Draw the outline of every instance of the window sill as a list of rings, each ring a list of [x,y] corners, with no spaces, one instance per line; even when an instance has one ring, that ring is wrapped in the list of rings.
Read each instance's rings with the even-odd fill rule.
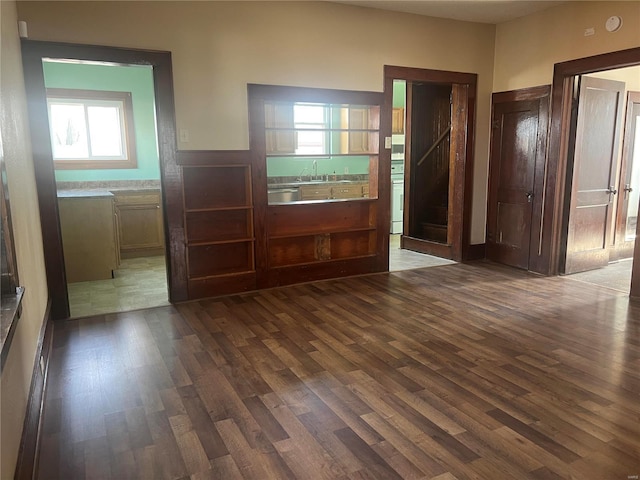
[[[24,287],[16,287],[16,295],[8,294],[3,294],[1,298],[0,323],[0,346],[1,350],[0,361],[0,369],[3,368],[8,354],[16,327],[21,314],[21,304],[25,291]]]

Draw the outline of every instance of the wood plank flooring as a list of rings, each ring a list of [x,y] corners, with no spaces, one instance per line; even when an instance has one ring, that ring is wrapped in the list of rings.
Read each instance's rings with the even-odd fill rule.
[[[628,479],[640,473],[640,305],[630,303],[625,294],[560,277],[543,278],[484,262],[320,282],[179,305],[70,321],[56,327],[45,410],[38,478],[188,479],[560,479]]]

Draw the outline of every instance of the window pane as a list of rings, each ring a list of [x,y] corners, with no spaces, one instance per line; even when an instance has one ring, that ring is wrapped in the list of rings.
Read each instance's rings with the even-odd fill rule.
[[[92,155],[98,157],[113,157],[122,158],[123,154],[122,135],[120,117],[120,108],[113,106],[88,106],[88,115]]]
[[[296,104],[294,107],[294,120],[296,124],[321,124],[314,128],[321,128],[325,121],[325,116],[324,114],[325,106],[321,105],[306,105]]]
[[[70,159],[87,158],[89,154],[88,147],[84,110],[83,105],[73,104],[51,104],[50,109],[51,134],[52,138],[53,153],[54,159]]]
[[[299,131],[297,134],[297,141],[296,154],[306,155],[311,154],[325,154],[324,139],[326,135],[326,131]]]

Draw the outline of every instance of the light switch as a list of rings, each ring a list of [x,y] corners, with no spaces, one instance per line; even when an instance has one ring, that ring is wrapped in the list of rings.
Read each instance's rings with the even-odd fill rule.
[[[385,137],[385,149],[391,149],[392,147],[392,138],[390,137]]]
[[[183,143],[188,143],[189,141],[189,131],[186,129],[180,129],[179,132],[179,141]]]

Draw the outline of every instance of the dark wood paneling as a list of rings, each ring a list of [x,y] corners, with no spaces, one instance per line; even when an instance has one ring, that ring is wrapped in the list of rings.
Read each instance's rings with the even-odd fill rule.
[[[36,348],[36,352],[31,379],[30,389],[15,473],[14,480],[29,480],[34,478],[38,470],[38,465],[42,432],[41,426],[44,413],[43,409],[46,396],[50,360],[54,335],[54,324],[51,317],[51,302],[49,298],[46,308]],[[43,360],[42,371],[40,361],[41,357]]]
[[[251,212],[250,208],[243,209],[214,211],[192,212],[187,212],[185,216],[187,240],[189,244],[197,243],[227,241],[237,239],[245,239],[252,238],[252,227]]]
[[[315,262],[319,260],[316,251],[317,247],[316,242],[316,235],[305,235],[301,236],[278,238],[269,240],[269,256],[268,263],[270,267],[277,267]]]
[[[370,257],[358,258],[354,258],[343,260],[336,260],[299,265],[287,266],[270,269],[267,276],[266,287],[272,287],[328,279],[345,276],[350,276],[377,272],[376,255],[371,255]]]
[[[486,244],[484,243],[482,244],[474,244],[470,245],[466,252],[465,261],[471,261],[480,260],[486,258]]]
[[[179,150],[176,155],[177,159],[177,164],[186,166],[205,165],[247,165],[250,163],[251,155],[250,151],[246,150]]]
[[[247,272],[234,275],[230,275],[197,279],[190,279],[188,282],[190,297],[194,299],[200,299],[208,297],[213,297],[252,290],[256,290],[256,278],[254,272]]]
[[[366,199],[364,200],[337,202],[315,203],[292,205],[273,205],[268,207],[267,225],[268,237],[326,233],[359,228],[375,228],[377,207],[375,200]]]
[[[171,53],[143,50],[135,50],[113,47],[81,45],[22,40],[22,53],[28,104],[31,137],[43,239],[47,282],[52,303],[52,316],[53,320],[69,318],[69,310],[56,191],[55,178],[50,141],[45,87],[42,66],[42,58],[58,58],[97,61],[128,65],[142,64],[153,66],[159,156],[161,165],[161,175],[165,228],[165,243],[168,249],[168,288],[171,301],[187,300],[186,254],[184,244],[183,208],[181,171],[176,162],[176,139],[174,111]]]
[[[186,210],[251,206],[250,190],[246,188],[250,177],[250,172],[247,166],[184,166],[183,169],[184,197],[185,206]]]
[[[209,245],[192,246],[188,247],[188,270],[190,279],[219,275],[224,275],[232,273],[248,272],[253,270],[253,241],[246,241],[244,242],[225,243]]]

